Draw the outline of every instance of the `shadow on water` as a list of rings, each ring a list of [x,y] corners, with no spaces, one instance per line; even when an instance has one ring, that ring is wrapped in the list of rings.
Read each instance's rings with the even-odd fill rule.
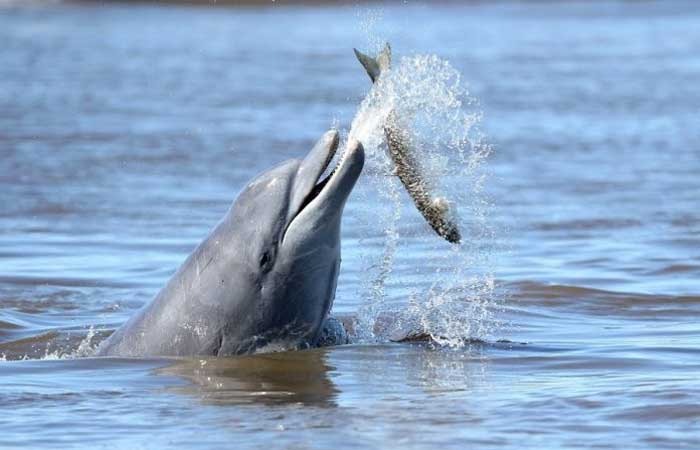
[[[224,405],[229,404],[249,404],[258,403],[267,405],[296,404],[330,407],[336,406],[334,399],[339,391],[330,378],[328,374],[336,368],[328,364],[326,352],[321,350],[304,351],[221,358],[193,359],[177,360],[174,364],[157,370],[158,374],[180,377],[191,382],[191,385],[172,387],[174,391],[200,398],[204,403]]]

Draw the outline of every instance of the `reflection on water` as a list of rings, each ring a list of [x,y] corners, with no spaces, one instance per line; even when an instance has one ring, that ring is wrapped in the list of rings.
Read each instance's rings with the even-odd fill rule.
[[[334,400],[338,390],[328,376],[334,368],[328,365],[326,352],[320,350],[305,351],[224,358],[192,359],[180,360],[169,366],[159,370],[159,373],[181,377],[192,383],[187,385],[173,388],[174,391],[194,396],[209,404],[243,404],[256,403],[276,405],[288,403],[329,407],[336,406]]]
[[[386,386],[382,389],[402,391],[408,387],[418,388],[427,395],[472,390],[486,383],[489,360],[488,349],[509,349],[515,344],[509,343],[491,344],[476,342],[463,349],[449,349],[427,344],[356,345],[292,352],[237,357],[176,360],[171,364],[156,371],[158,375],[175,376],[188,381],[186,385],[180,385],[167,390],[196,398],[206,404],[219,405],[243,405],[250,404],[273,405],[305,405],[321,407],[341,407],[346,397],[356,395],[342,383],[339,387],[332,379],[350,373],[365,386]],[[348,366],[341,369],[335,365]]]
[[[487,381],[489,358],[486,353],[490,347],[499,347],[484,343],[475,343],[465,348],[456,350],[422,343],[408,344],[352,346],[346,348],[338,348],[333,351],[333,357],[342,358],[344,362],[353,366],[352,370],[363,384],[370,386],[386,384],[388,390],[402,391],[407,387],[414,388],[425,394],[435,395],[465,391],[481,388]]]
[[[700,12],[695,1],[653,2],[391,2],[368,14],[364,6],[237,8],[183,7],[143,4],[14,2],[0,4],[0,448],[267,448],[417,448],[570,449],[574,448],[699,449],[700,320],[700,153],[700,83]],[[379,194],[367,175],[387,176],[368,168],[348,202],[343,219],[343,261],[334,308],[335,314],[358,314],[369,281],[393,325],[381,328],[367,344],[282,355],[218,360],[97,359],[80,357],[149,300],[225,212],[241,187],[254,175],[287,158],[300,156],[333,123],[347,128],[371,85],[350,51],[390,40],[399,55],[436,54],[455,68],[484,113],[483,130],[494,151],[486,165],[487,229],[509,231],[486,245],[480,239],[458,259],[433,233],[404,196],[399,206],[387,200],[404,195],[401,188]],[[442,314],[488,340],[449,350],[422,344],[388,343],[393,333],[421,333]],[[484,255],[495,255],[486,269],[509,294],[504,307],[484,314],[478,289],[449,290],[467,283]],[[443,181],[471,199],[460,175]],[[362,28],[390,30],[368,45]],[[400,314],[431,300],[429,314]],[[441,311],[442,298],[461,307]],[[462,273],[444,269],[464,261]],[[466,208],[463,220],[481,219]]]

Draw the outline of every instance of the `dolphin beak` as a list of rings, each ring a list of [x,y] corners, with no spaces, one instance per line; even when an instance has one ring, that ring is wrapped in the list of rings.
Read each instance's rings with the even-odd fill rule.
[[[287,232],[301,216],[308,218],[314,217],[318,220],[329,219],[331,215],[340,214],[348,197],[361,173],[365,158],[364,150],[360,142],[355,140],[348,142],[338,164],[330,175],[319,181],[321,176],[328,167],[338,147],[339,139],[337,131],[331,130],[322,137],[307,156],[300,164],[291,194]]]
[[[321,190],[313,200],[318,200],[319,204],[317,208],[330,202],[337,203],[340,210],[341,209],[360,175],[364,165],[365,157],[364,149],[360,142],[356,140],[352,140],[347,143],[343,153],[338,164],[332,173],[316,187]]]
[[[302,205],[314,188],[336,153],[339,141],[339,134],[337,130],[330,130],[322,136],[309,153],[302,161],[297,173],[291,195],[289,209],[290,215],[296,215],[300,210]]]

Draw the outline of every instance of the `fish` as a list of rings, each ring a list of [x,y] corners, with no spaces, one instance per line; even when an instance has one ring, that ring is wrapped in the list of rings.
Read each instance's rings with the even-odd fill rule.
[[[388,154],[394,165],[394,173],[399,179],[413,201],[416,208],[436,233],[449,242],[456,244],[461,242],[461,234],[458,226],[455,222],[451,202],[447,199],[433,194],[431,187],[421,169],[413,140],[408,130],[401,124],[401,120],[395,110],[391,110],[388,114],[383,125],[383,129],[387,144]],[[390,69],[391,63],[391,46],[387,43],[383,49],[375,58],[361,52],[357,49],[353,49],[358,60],[366,71],[373,83],[377,82],[382,74]]]

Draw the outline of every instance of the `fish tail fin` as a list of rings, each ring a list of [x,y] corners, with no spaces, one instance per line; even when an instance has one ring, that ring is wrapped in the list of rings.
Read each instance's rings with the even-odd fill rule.
[[[381,74],[383,72],[389,68],[391,63],[391,48],[387,42],[377,57],[372,57],[363,53],[356,49],[353,49],[358,60],[365,69],[373,82],[375,82]]]

